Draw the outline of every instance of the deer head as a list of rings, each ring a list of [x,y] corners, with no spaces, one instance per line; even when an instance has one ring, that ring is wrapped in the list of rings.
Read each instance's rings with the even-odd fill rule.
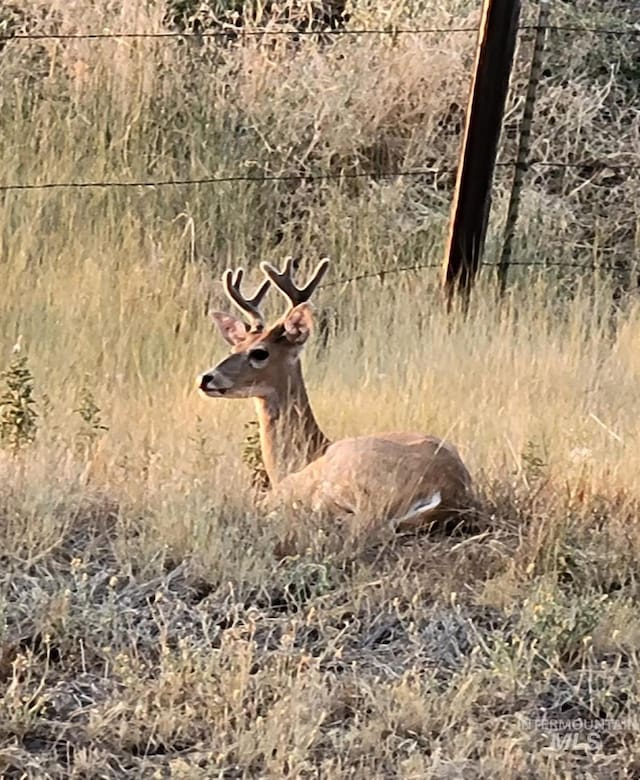
[[[262,263],[261,267],[266,279],[251,298],[244,297],[240,288],[243,276],[242,268],[235,271],[227,270],[222,278],[227,297],[248,317],[248,324],[228,313],[214,312],[212,316],[222,336],[231,347],[231,354],[213,368],[201,375],[198,388],[207,396],[233,398],[267,398],[281,392],[299,373],[293,370],[298,364],[300,353],[312,330],[313,320],[309,300],[329,267],[329,259],[322,259],[305,287],[297,287],[293,280],[294,260],[290,258],[281,272],[268,263]],[[267,329],[259,306],[272,283],[286,298],[290,305],[285,314]]]

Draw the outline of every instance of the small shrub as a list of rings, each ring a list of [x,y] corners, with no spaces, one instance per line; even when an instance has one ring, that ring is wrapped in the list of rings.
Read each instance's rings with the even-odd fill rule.
[[[74,411],[81,419],[82,423],[81,427],[76,436],[76,442],[78,450],[86,454],[91,451],[97,439],[103,432],[109,429],[102,423],[101,410],[97,404],[91,391],[85,383],[80,392],[78,406]]]
[[[525,478],[529,484],[541,481],[545,476],[547,472],[547,463],[543,449],[536,442],[529,440],[526,444],[521,456]]]
[[[256,420],[245,423],[245,436],[243,441],[242,460],[249,469],[251,473],[251,479],[252,487],[259,492],[264,492],[268,490],[270,485],[270,481],[263,462],[259,430],[259,424]]]
[[[571,667],[584,661],[585,657],[591,646],[593,633],[600,621],[607,604],[608,595],[596,591],[586,592],[570,599],[561,589],[542,581],[529,598],[525,599],[521,621],[529,640],[533,642],[539,656],[552,664]]]
[[[4,386],[0,400],[0,442],[2,446],[15,453],[23,447],[32,443],[36,437],[38,416],[35,400],[33,396],[33,376],[29,367],[27,355],[21,354],[19,344],[14,350],[15,356],[7,369],[0,376],[0,380]]]

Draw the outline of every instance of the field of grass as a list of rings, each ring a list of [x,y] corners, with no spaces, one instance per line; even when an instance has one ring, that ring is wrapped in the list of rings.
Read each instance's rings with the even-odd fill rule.
[[[602,160],[601,166],[530,173],[516,247],[517,262],[566,262],[566,269],[517,269],[505,300],[497,304],[489,272],[481,278],[466,318],[444,312],[435,267],[378,278],[374,271],[440,262],[451,191],[451,174],[385,180],[374,175],[383,168],[454,167],[475,40],[466,34],[339,37],[333,41],[246,38],[229,45],[168,39],[7,41],[0,44],[0,183],[157,180],[216,176],[367,171],[373,179],[0,192],[0,371],[0,513],[0,775],[4,777],[352,778],[635,777],[640,771],[640,303],[633,287],[640,247],[639,172],[615,167],[640,160],[638,39],[586,37],[573,46],[559,33],[552,37],[531,155],[553,161]],[[333,258],[332,272],[317,296],[317,310],[331,326],[306,348],[305,369],[317,418],[331,438],[394,429],[445,435],[458,446],[476,481],[480,505],[478,524],[466,533],[340,540],[333,529],[313,529],[294,555],[276,555],[282,541],[308,518],[266,518],[256,509],[242,450],[246,423],[254,417],[250,402],[203,399],[195,379],[226,352],[207,313],[224,305],[219,276],[228,265],[280,262],[293,252],[311,267],[322,253]],[[26,0],[0,4],[0,25],[13,32],[165,31],[166,5],[152,2]],[[474,26],[477,2],[356,3],[349,26]],[[633,22],[632,3],[558,3],[553,21],[618,27]],[[512,158],[530,42],[521,41],[501,158]],[[486,260],[496,259],[510,175],[500,168]],[[615,274],[580,272],[574,264],[616,266]],[[21,412],[35,410],[31,429]],[[274,294],[269,312],[282,312]]]

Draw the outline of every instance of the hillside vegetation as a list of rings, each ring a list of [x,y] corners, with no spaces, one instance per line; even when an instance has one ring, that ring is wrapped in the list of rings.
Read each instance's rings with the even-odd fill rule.
[[[528,172],[508,294],[497,303],[490,269],[484,269],[466,317],[445,314],[439,291],[439,271],[474,49],[473,32],[305,35],[326,25],[340,30],[473,28],[479,20],[475,1],[248,5],[234,17],[232,4],[106,0],[0,2],[0,185],[78,182],[138,182],[139,186],[71,187],[0,191],[0,577],[0,774],[7,777],[436,778],[634,777],[640,769],[639,679],[640,438],[639,171],[640,36],[551,31],[530,156],[565,167],[534,167]],[[219,278],[225,267],[272,262],[298,254],[309,268],[322,253],[334,262],[316,305],[324,326],[305,352],[305,368],[317,417],[331,438],[392,429],[425,431],[455,441],[477,481],[480,509],[475,527],[447,536],[347,538],[340,528],[312,528],[308,517],[266,518],[255,508],[244,434],[254,414],[250,403],[206,400],[195,391],[195,377],[225,354],[207,312],[225,305]],[[553,5],[553,24],[621,29],[638,22],[634,2],[578,2]],[[521,34],[500,160],[513,160],[531,46],[531,32]],[[499,167],[485,262],[497,259],[512,168]],[[196,32],[197,36],[91,39],[20,37],[115,32]],[[277,180],[146,186],[141,183],[236,177],[286,177]],[[573,720],[579,739],[563,746],[549,733],[553,720]],[[306,530],[297,549],[282,553],[293,526]],[[300,173],[372,175],[295,180]],[[535,20],[535,6],[525,3],[523,25]],[[388,177],[385,172],[418,170],[424,174]],[[274,294],[269,314],[282,313]],[[297,29],[297,36],[263,32]]]

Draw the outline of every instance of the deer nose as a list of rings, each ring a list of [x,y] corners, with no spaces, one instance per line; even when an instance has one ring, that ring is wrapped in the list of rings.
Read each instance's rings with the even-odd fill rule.
[[[220,374],[214,371],[215,372],[207,372],[201,375],[198,387],[202,391],[206,393],[214,393],[217,395],[224,395],[228,388],[227,383],[225,383],[224,378],[220,376]]]

